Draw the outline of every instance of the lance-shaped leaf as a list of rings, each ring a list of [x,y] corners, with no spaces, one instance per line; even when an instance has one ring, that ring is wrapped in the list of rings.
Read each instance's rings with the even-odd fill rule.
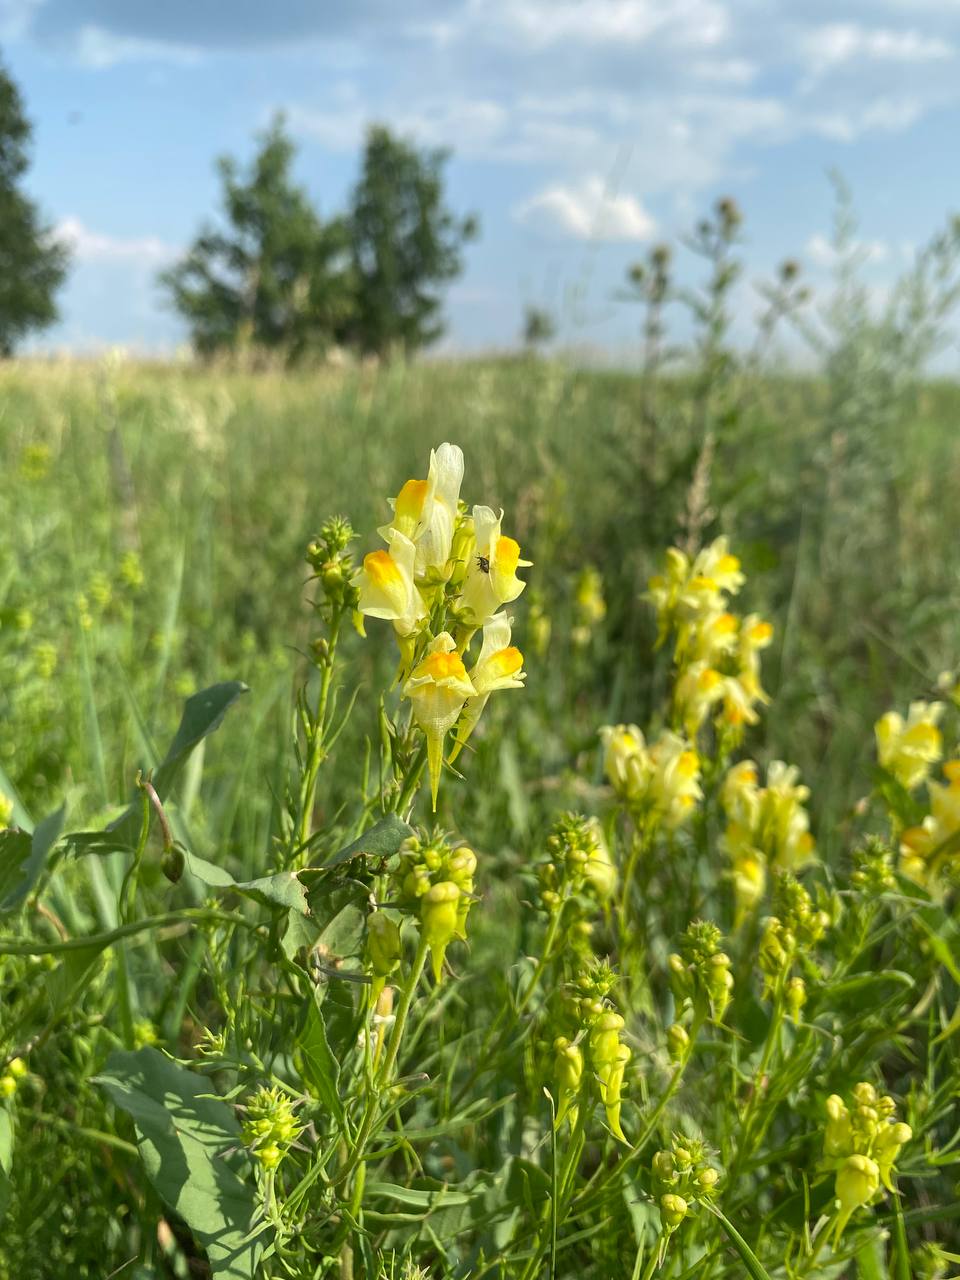
[[[32,889],[61,833],[65,811],[64,806],[38,823],[32,835],[14,828],[0,831],[0,913],[12,911],[19,907]]]

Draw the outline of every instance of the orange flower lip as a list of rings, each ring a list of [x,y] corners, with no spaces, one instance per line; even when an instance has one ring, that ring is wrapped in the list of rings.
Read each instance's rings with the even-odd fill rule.
[[[376,584],[381,586],[402,581],[402,576],[397,566],[388,552],[383,550],[377,550],[366,555],[363,562],[365,571]]]
[[[416,674],[439,680],[452,677],[465,678],[466,674],[465,667],[459,655],[455,653],[436,652],[427,656],[420,665]]]

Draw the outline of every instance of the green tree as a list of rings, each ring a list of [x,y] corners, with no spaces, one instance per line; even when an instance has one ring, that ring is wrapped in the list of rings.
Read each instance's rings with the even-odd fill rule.
[[[556,335],[556,325],[553,315],[546,309],[529,304],[524,310],[523,335],[523,341],[526,348],[530,351],[534,351],[553,340]]]
[[[342,340],[350,308],[346,227],[341,217],[323,223],[305,191],[293,181],[291,170],[296,149],[279,116],[260,138],[260,147],[245,175],[231,156],[217,161],[223,187],[223,227],[204,227],[184,259],[160,276],[176,308],[189,324],[194,347],[205,356],[226,349],[258,349],[281,352],[290,360]]]
[[[418,150],[413,144],[393,136],[387,128],[376,124],[368,130],[360,179],[354,191],[349,221],[355,305],[352,334],[354,343],[362,352],[383,355],[396,351],[410,353],[436,340],[443,332],[439,289],[462,272],[462,246],[477,235],[477,219],[455,215],[445,204],[443,171],[450,154],[443,150]]]
[[[68,249],[53,238],[49,228],[42,224],[38,210],[18,187],[28,165],[28,147],[32,129],[24,114],[19,90],[0,66],[0,356],[10,356],[18,342],[29,330],[46,327],[57,318],[54,296],[65,275],[68,262]]]

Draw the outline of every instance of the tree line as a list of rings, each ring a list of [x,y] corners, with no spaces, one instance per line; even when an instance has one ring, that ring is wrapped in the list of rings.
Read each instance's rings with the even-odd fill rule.
[[[202,228],[183,257],[158,278],[169,302],[186,323],[194,349],[202,356],[263,351],[290,362],[342,348],[364,356],[410,355],[443,334],[442,289],[462,271],[464,246],[478,234],[477,218],[452,212],[445,196],[445,172],[449,151],[419,147],[378,124],[367,129],[358,177],[345,210],[325,220],[293,173],[297,150],[281,116],[259,137],[255,154],[246,168],[231,156],[217,161],[222,191],[220,217]],[[21,187],[29,161],[30,128],[16,84],[0,66],[0,356],[9,356],[26,333],[49,326],[57,317],[56,296],[69,268],[69,254]]]

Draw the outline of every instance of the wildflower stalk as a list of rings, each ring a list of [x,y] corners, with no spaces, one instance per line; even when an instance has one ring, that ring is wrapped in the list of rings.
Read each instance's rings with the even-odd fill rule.
[[[311,829],[319,771],[325,756],[324,746],[327,734],[327,710],[335,664],[342,613],[336,610],[331,617],[316,706],[313,711],[302,715],[306,734],[306,759],[300,785],[299,806],[298,843],[301,847],[309,840]]]

